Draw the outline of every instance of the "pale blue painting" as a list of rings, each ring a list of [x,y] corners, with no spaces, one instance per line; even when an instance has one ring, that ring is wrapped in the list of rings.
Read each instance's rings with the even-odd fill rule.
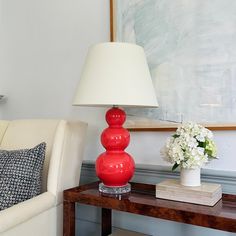
[[[140,116],[146,116],[160,120],[176,122],[188,121],[188,120],[206,123],[236,123],[236,0],[128,0],[116,0],[116,18],[117,22],[116,35],[116,41],[124,41],[138,44],[144,47],[149,65],[159,104],[159,109],[146,109],[148,110],[134,109],[128,112]]]

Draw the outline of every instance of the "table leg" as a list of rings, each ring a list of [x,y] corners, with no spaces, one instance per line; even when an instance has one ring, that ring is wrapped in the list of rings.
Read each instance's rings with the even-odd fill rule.
[[[63,236],[75,236],[75,204],[74,202],[64,201],[63,204]]]
[[[111,209],[103,208],[102,209],[102,223],[101,236],[107,236],[112,233],[112,211]]]

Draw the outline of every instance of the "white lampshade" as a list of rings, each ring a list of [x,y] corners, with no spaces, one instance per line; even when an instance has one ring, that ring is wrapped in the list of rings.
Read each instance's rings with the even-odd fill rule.
[[[157,107],[158,105],[148,66],[143,48],[135,44],[110,42],[108,43],[103,43],[92,46],[89,50],[82,73],[78,86],[75,98],[73,105],[90,106],[110,106],[115,105],[124,107],[128,106],[141,107]]]

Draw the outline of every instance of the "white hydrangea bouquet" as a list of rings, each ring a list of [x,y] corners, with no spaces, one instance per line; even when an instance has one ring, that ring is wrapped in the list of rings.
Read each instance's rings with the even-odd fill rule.
[[[213,135],[211,131],[204,127],[198,124],[192,122],[188,122],[188,123],[181,125],[171,137],[167,140],[166,145],[162,148],[161,153],[163,159],[173,164],[172,171],[179,167],[186,169],[193,169],[200,168],[211,160],[217,158],[217,151],[215,143],[213,140]]]

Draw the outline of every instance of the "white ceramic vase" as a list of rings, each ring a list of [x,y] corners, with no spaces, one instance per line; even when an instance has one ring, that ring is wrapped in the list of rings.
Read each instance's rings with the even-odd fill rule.
[[[200,186],[201,184],[201,168],[191,169],[189,169],[181,168],[180,175],[180,181],[181,185],[186,186],[192,186],[192,187],[196,186]]]

